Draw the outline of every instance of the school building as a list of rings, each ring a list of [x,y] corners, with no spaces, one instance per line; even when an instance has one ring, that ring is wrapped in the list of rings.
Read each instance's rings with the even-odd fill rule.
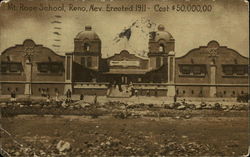
[[[21,44],[8,48],[1,53],[0,80],[0,95],[10,95],[12,90],[21,95],[39,95],[46,93],[54,96],[56,93],[63,94],[69,89],[73,94],[94,95],[99,95],[113,97],[149,96],[170,97],[218,97],[229,98],[248,93],[248,58],[231,48],[221,45],[215,40],[211,41],[206,45],[192,49],[183,56],[179,57],[175,57],[175,39],[170,33],[166,31],[163,25],[159,25],[157,31],[150,33],[150,38],[148,42],[149,50],[147,57],[142,57],[125,50],[116,53],[112,56],[107,58],[102,58],[102,42],[98,35],[90,26],[86,26],[84,31],[78,33],[74,39],[74,49],[63,56],[59,55],[52,50],[42,45],[37,44],[32,39],[27,39]]]

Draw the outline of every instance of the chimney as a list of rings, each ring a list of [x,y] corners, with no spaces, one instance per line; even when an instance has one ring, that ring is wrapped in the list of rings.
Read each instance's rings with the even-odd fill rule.
[[[85,31],[91,31],[92,29],[92,27],[90,26],[85,26]]]

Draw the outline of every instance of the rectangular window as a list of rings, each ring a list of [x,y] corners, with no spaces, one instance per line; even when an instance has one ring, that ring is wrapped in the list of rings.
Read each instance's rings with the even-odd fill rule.
[[[198,75],[202,73],[201,66],[194,66],[193,69],[193,74],[197,75],[198,73]]]
[[[239,75],[244,75],[245,71],[244,70],[244,66],[236,66],[235,69],[236,74]]]
[[[181,73],[184,74],[190,74],[191,73],[191,69],[190,66],[186,65],[182,65],[184,66],[181,66]]]
[[[206,65],[202,64],[182,64],[184,65],[180,65],[180,73],[184,75],[197,76],[204,76],[206,72]]]
[[[222,65],[223,71],[224,74],[227,75],[243,75],[248,74],[248,65],[240,64],[242,65],[236,64],[228,64],[226,65]]]
[[[245,74],[248,74],[249,71],[247,70],[249,70],[248,67],[249,69],[248,65],[245,65],[244,68]]]
[[[223,67],[223,71],[225,75],[233,75],[233,66],[231,65],[224,65]]]
[[[2,62],[1,64],[0,71],[3,73],[14,72],[12,73],[20,72],[22,68],[22,64],[17,62]]]
[[[59,62],[39,62],[41,63],[37,63],[37,68],[40,73],[58,73],[62,72],[63,68],[63,63]]]
[[[52,63],[51,66],[50,72],[51,71],[53,73],[59,73],[61,71],[60,64],[56,63]]]
[[[248,73],[247,69],[248,67],[248,65],[237,65],[236,69],[235,70],[237,71],[235,71],[237,75],[244,75]]]
[[[50,72],[49,71],[49,64],[47,63],[39,63],[38,66],[38,71],[44,73]]]
[[[10,70],[9,68],[10,72],[18,72],[19,70],[19,65],[15,63],[11,63],[10,66]]]
[[[6,63],[1,63],[1,67],[0,70],[2,73],[6,73],[8,69],[8,64]]]

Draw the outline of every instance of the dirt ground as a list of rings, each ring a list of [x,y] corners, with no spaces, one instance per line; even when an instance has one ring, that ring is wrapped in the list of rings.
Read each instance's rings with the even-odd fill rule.
[[[231,111],[224,115],[204,116],[202,111],[201,114],[191,117],[187,119],[178,117],[147,117],[120,119],[109,116],[101,116],[97,118],[93,118],[86,116],[53,116],[21,115],[13,117],[3,117],[1,120],[2,128],[9,132],[8,133],[1,131],[2,149],[12,156],[34,156],[34,154],[38,156],[117,156],[201,156],[237,156],[247,154],[248,144],[248,111]],[[60,140],[62,140],[70,143],[70,149],[66,151],[60,152],[55,148]],[[180,115],[186,111],[178,111]]]

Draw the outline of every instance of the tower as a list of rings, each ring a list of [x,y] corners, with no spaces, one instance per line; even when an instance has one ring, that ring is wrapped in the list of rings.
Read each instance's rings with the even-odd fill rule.
[[[78,33],[74,40],[74,44],[73,61],[77,63],[82,65],[85,69],[86,68],[98,71],[100,66],[101,52],[101,41],[97,34],[93,31],[91,26],[86,26],[84,31]]]
[[[165,31],[165,27],[163,25],[159,25],[158,27],[158,31],[150,32],[149,47],[149,51],[148,56],[150,60],[150,69],[156,69],[162,66],[163,65],[167,65],[168,63],[168,56],[169,52],[174,51],[175,41],[171,34],[169,32]]]
[[[171,34],[169,32],[165,31],[165,27],[163,25],[159,25],[157,31],[151,32],[150,31],[149,47],[149,51],[148,55],[149,59],[149,68],[153,70],[156,69],[162,68],[162,72],[164,76],[167,76],[163,83],[168,83],[168,89],[167,96],[172,97],[175,95],[175,77],[174,79],[175,73],[175,51],[174,53],[175,45],[175,40]]]

